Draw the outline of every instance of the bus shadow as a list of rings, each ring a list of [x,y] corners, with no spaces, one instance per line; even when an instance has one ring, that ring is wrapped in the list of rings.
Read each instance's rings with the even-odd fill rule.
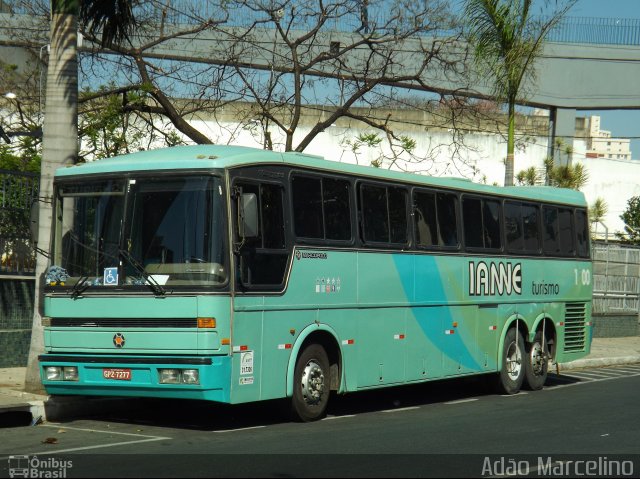
[[[154,399],[139,399],[135,407],[122,409],[111,413],[103,410],[99,415],[91,416],[92,420],[144,425],[156,427],[206,431],[210,432],[275,425],[292,422],[288,413],[289,400],[278,400],[232,405],[196,400]],[[411,385],[404,385],[356,392],[343,395],[332,394],[327,412],[328,416],[341,416],[380,412],[392,409],[421,406],[495,394],[489,377],[485,376],[441,380]]]

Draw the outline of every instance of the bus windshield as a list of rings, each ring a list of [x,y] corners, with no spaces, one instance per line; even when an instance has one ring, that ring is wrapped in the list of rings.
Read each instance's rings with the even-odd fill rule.
[[[72,182],[64,182],[57,187],[57,205],[52,262],[47,279],[49,286],[99,287],[152,285],[156,286],[213,286],[226,283],[224,217],[224,208],[221,183],[218,177],[203,175],[166,178],[146,178]]]

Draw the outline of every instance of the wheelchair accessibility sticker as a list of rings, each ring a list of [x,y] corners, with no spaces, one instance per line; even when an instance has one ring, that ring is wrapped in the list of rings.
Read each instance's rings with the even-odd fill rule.
[[[103,284],[106,286],[114,286],[118,285],[118,267],[109,267],[104,269],[103,280]]]

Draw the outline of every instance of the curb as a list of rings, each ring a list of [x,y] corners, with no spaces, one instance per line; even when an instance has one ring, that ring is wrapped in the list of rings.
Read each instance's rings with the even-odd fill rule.
[[[24,398],[25,393],[16,392],[10,396],[12,400],[7,400],[5,395],[0,406],[0,415],[7,414],[8,416],[29,413],[31,417],[31,425],[36,424],[44,420],[51,422],[61,421],[74,419],[79,417],[95,415],[101,413],[113,413],[138,410],[143,407],[143,398],[101,397],[73,396],[38,396],[30,394]]]
[[[589,358],[581,359],[567,363],[560,363],[559,366],[560,371],[586,368],[591,367],[601,367],[617,365],[640,363],[640,356],[636,355],[629,356],[612,357],[602,358]]]

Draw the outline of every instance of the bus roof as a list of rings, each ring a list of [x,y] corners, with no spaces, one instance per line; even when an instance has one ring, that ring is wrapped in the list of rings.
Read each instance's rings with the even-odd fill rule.
[[[406,183],[472,192],[585,206],[586,202],[582,193],[574,190],[544,186],[530,186],[502,187],[475,183],[466,179],[450,177],[435,177],[326,160],[319,156],[295,152],[284,153],[241,146],[215,145],[190,145],[148,150],[61,168],[56,171],[56,178],[145,171],[223,169],[260,164],[277,164],[302,167],[325,171],[350,174],[371,179],[394,180]]]

